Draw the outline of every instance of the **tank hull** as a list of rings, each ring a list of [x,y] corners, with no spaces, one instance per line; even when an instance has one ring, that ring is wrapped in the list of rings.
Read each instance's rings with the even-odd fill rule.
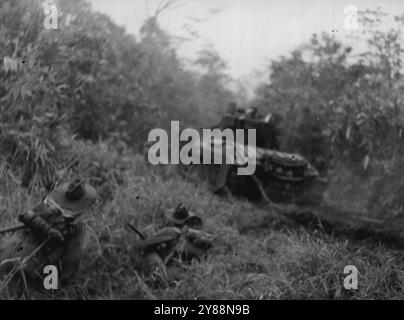
[[[254,179],[249,175],[237,175],[238,164],[229,165],[225,163],[221,164],[204,165],[204,164],[193,165],[187,175],[197,173],[197,180],[203,180],[207,182],[212,192],[216,193],[220,193],[224,191],[229,191],[236,196],[243,197],[249,200],[255,201],[259,201],[262,195],[257,185],[258,180],[267,196],[270,200],[278,203],[292,203],[303,206],[310,205],[318,205],[322,202],[324,190],[327,188],[327,179],[320,176],[316,169],[301,155],[282,152],[276,150],[259,148],[249,146],[249,156],[251,156],[250,162],[255,162],[256,169],[254,175],[258,179]],[[226,144],[223,148],[224,154],[226,148],[234,149],[238,152],[245,152],[240,149],[245,146]],[[201,155],[202,153],[206,145],[201,145]]]

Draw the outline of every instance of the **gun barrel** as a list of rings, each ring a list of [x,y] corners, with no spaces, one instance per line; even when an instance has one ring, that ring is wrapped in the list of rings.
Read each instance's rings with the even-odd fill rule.
[[[27,227],[22,223],[9,227],[5,227],[7,228],[0,229],[0,235],[5,233],[12,232],[23,229],[24,229]]]
[[[126,223],[129,228],[133,231],[143,240],[147,239],[146,238],[144,235],[131,224],[128,222]]]

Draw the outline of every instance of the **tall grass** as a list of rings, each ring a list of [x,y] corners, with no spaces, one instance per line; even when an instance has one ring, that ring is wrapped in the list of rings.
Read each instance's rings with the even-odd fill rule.
[[[31,290],[30,294],[9,296],[4,292],[0,293],[3,298],[88,299],[344,299],[403,298],[403,259],[400,253],[375,245],[359,245],[349,239],[337,238],[318,231],[311,233],[299,226],[278,226],[276,221],[250,231],[242,226],[249,217],[268,215],[267,209],[245,201],[228,197],[223,198],[212,195],[205,186],[186,181],[170,167],[152,167],[145,163],[141,156],[132,155],[128,159],[130,164],[121,173],[124,178],[122,185],[109,179],[111,190],[115,190],[108,201],[99,200],[86,226],[85,248],[81,271],[76,282],[53,293]],[[180,202],[184,204],[204,218],[205,230],[215,235],[216,240],[206,259],[173,269],[172,282],[168,284],[145,277],[136,270],[140,257],[132,248],[138,237],[124,226],[127,220],[148,236],[165,226],[164,211]],[[21,212],[37,201],[39,195],[28,195],[11,179],[5,178],[1,190],[1,204],[5,211],[1,216],[1,225],[12,223],[17,213]],[[351,264],[356,265],[360,273],[358,291],[349,291],[343,288],[344,266]],[[102,157],[102,148],[87,146],[93,152],[91,157]]]

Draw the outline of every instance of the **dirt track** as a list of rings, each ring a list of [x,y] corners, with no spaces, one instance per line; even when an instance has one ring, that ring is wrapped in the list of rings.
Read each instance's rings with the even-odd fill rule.
[[[386,222],[369,219],[355,212],[345,212],[329,206],[324,205],[319,207],[313,207],[301,208],[294,206],[276,206],[275,214],[273,208],[267,211],[268,215],[264,216],[256,216],[249,221],[243,220],[239,225],[239,232],[244,233],[269,227],[276,228],[288,228],[290,229],[303,228],[310,232],[319,231],[325,234],[335,237],[350,240],[352,245],[382,245],[391,249],[404,250],[404,236],[401,231],[399,225],[392,226]]]

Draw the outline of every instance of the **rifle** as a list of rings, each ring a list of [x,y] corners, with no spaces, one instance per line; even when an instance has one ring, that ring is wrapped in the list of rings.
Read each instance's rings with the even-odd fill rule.
[[[138,230],[131,224],[128,222],[127,221],[126,225],[139,236],[142,240],[146,239],[146,237]]]
[[[0,230],[0,235],[7,233],[30,228],[30,226],[23,223],[19,223],[19,224],[1,229]],[[49,224],[49,228],[51,228],[47,231],[51,232],[52,230],[54,236],[56,236],[63,241],[63,237],[58,230],[53,228],[54,226],[50,226]],[[54,225],[56,226],[65,224],[66,222],[66,220],[58,222]],[[51,233],[48,234],[51,235]],[[56,235],[54,234],[57,233]]]
[[[27,226],[22,223],[19,223],[19,224],[1,229],[0,230],[0,235],[10,232],[12,232],[23,229],[27,228]]]
[[[78,223],[83,216],[83,212],[78,212],[75,217],[64,217],[64,219],[55,223],[54,226],[62,225],[67,223],[74,224]],[[18,224],[8,227],[1,229],[0,230],[0,235],[7,233],[25,229],[29,228],[29,226],[23,223],[18,223]]]

